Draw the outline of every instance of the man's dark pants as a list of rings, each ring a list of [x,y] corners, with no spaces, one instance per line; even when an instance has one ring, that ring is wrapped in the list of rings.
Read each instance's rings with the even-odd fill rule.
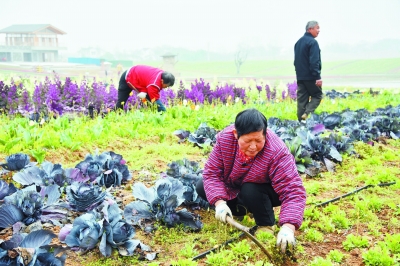
[[[116,106],[116,109],[123,109],[123,103],[125,104],[129,97],[132,90],[127,83],[125,78],[126,74],[126,71],[122,73],[119,83],[118,92],[118,98]],[[160,100],[161,99],[159,99],[154,102],[158,105],[157,106],[159,112],[163,111],[167,111],[165,107]],[[148,95],[147,94],[146,98],[150,103],[151,101]]]
[[[271,226],[275,225],[275,217],[274,213],[273,208],[281,205],[278,194],[272,188],[271,184],[245,183],[241,186],[240,192],[237,198],[227,201],[227,204],[231,210],[233,216],[243,216],[247,214],[247,212],[253,213],[253,215],[257,225],[262,226]],[[200,180],[196,186],[196,190],[199,196],[205,200],[207,200],[204,188],[203,180]]]
[[[308,115],[314,112],[317,108],[321,102],[323,94],[322,91],[322,87],[319,87],[315,84],[316,80],[298,80],[297,83],[298,86],[297,91],[297,116],[299,121],[301,121],[301,116],[305,113]],[[311,96],[311,101],[310,99]]]

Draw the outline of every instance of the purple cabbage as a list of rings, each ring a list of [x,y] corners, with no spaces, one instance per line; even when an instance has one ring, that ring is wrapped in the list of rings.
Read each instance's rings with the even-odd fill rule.
[[[3,180],[0,180],[0,200],[3,200],[5,197],[10,195],[16,192],[17,190],[13,183],[9,184]]]
[[[135,236],[135,231],[134,227],[122,219],[121,211],[116,203],[112,201],[105,201],[101,207],[100,205],[97,209],[101,208],[100,215],[103,219],[102,220],[103,234],[101,238],[100,247],[100,251],[103,255],[107,257],[111,255],[112,248],[117,248],[120,254],[124,256],[132,256],[135,252],[135,250],[139,245],[142,251],[151,251],[150,247],[146,246],[138,240],[131,239]],[[150,256],[155,258],[155,253],[154,256]]]
[[[188,213],[186,209],[177,212],[176,208],[184,202],[184,193],[186,190],[181,181],[169,177],[157,180],[155,186],[148,188],[143,183],[136,183],[133,187],[133,196],[138,200],[126,205],[124,212],[124,216],[128,223],[131,224],[140,226],[144,231],[151,231],[155,229],[148,221],[156,220],[164,222],[167,226],[172,227],[181,224],[193,230],[199,230],[202,228],[202,224],[196,215]],[[192,220],[182,218],[192,217]]]
[[[55,164],[46,161],[42,163],[41,168],[35,166],[27,167],[13,176],[13,180],[23,185],[29,185],[33,184],[47,186],[55,184],[59,186],[64,186],[70,183],[70,180],[64,175],[64,171],[60,164]]]
[[[36,190],[36,186],[32,185],[16,192],[11,195],[4,198],[5,204],[11,204],[18,208],[23,214],[22,222],[27,225],[31,224],[39,220],[43,222],[50,222],[54,224],[59,225],[59,220],[65,218],[67,212],[65,209],[67,206],[63,204],[57,204],[61,194],[58,189],[57,185],[42,188],[40,194]]]
[[[0,164],[0,166],[10,171],[18,171],[22,169],[30,163],[30,157],[26,154],[21,153],[17,153],[6,157],[6,163]]]
[[[105,198],[109,195],[105,190],[104,192],[100,186],[84,183],[73,182],[71,185],[66,188],[67,199],[69,204],[72,209],[78,211],[82,212],[91,210],[102,203]]]
[[[111,186],[120,186],[122,182],[125,182],[131,179],[131,175],[126,164],[121,155],[117,154],[113,152],[104,152],[99,155],[92,155],[90,154],[85,157],[85,160],[77,164],[75,168],[79,169],[81,173],[75,176],[80,179],[87,179],[91,181],[95,181],[102,186],[106,186],[107,188]]]
[[[5,198],[6,203],[15,205],[19,209],[21,210],[24,216],[22,222],[27,225],[31,224],[39,220],[41,216],[44,203],[42,196],[36,191],[36,186],[31,186],[18,191],[12,195]]]
[[[202,148],[203,147],[209,145],[213,146],[215,144],[216,140],[217,131],[213,128],[209,127],[206,123],[201,123],[197,130],[193,133],[189,134],[188,141],[193,143],[198,146]]]
[[[0,265],[58,265],[63,266],[65,263],[66,256],[65,252],[62,256],[56,256],[65,250],[62,247],[49,245],[53,238],[57,236],[48,230],[39,230],[31,232],[27,235],[23,234],[14,234],[11,239],[0,244]]]
[[[99,239],[102,235],[102,228],[100,224],[96,219],[95,215],[91,213],[87,213],[82,215],[74,220],[72,228],[65,238],[65,243],[70,247],[74,248],[75,250],[86,251],[94,248],[98,242]]]
[[[23,220],[24,218],[24,214],[21,209],[16,206],[12,204],[4,204],[0,206],[0,228],[8,228],[12,226],[16,223]]]
[[[183,142],[189,137],[190,133],[190,131],[188,131],[180,129],[181,130],[177,130],[172,133],[179,138],[179,139],[178,143],[182,143]]]
[[[169,166],[165,174],[178,180],[184,185],[185,190],[183,194],[184,200],[184,204],[194,209],[202,208],[207,209],[210,207],[209,203],[203,199],[197,194],[196,189],[196,185],[198,181],[202,179],[202,169],[200,169],[198,163],[187,159],[175,161],[167,165]]]

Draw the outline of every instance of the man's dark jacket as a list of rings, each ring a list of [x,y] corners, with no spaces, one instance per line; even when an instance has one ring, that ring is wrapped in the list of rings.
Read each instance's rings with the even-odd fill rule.
[[[310,33],[306,32],[303,37],[300,38],[295,45],[294,49],[295,57],[294,63],[296,72],[297,80],[317,80],[321,79],[321,70],[322,66],[321,64],[320,49],[318,43]]]

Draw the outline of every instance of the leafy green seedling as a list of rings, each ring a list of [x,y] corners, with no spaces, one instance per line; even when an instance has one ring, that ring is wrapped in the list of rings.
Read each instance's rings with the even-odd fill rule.
[[[253,257],[254,256],[254,252],[252,249],[252,248],[247,240],[242,240],[242,241],[235,243],[230,243],[229,246],[230,246],[232,251],[235,255],[238,260],[248,260],[248,259]]]
[[[383,204],[382,200],[376,196],[373,196],[369,198],[368,203],[368,208],[373,211],[375,212],[379,212],[382,208]]]
[[[314,260],[310,262],[309,266],[333,266],[333,264],[331,260],[322,258],[323,257],[318,257],[314,258]]]
[[[232,265],[232,260],[236,259],[232,251],[224,249],[216,253],[212,253],[206,256],[207,258],[206,263],[209,265],[213,265],[228,266]]]
[[[339,228],[346,229],[350,227],[350,221],[346,218],[346,214],[343,210],[339,210],[332,214],[331,219],[332,217],[332,222],[334,223],[335,227]]]
[[[42,149],[38,149],[34,150],[31,150],[30,153],[32,156],[33,157],[37,160],[38,163],[42,163],[44,160],[45,159],[46,151]]]
[[[345,256],[343,253],[337,250],[332,250],[330,251],[328,256],[330,260],[337,263],[341,263]]]
[[[399,224],[399,220],[397,218],[393,217],[389,220],[388,227],[389,229],[396,228]]]
[[[368,225],[369,233],[372,235],[377,237],[381,235],[380,229],[381,231],[382,227],[382,226],[376,222],[369,222]]]
[[[320,184],[318,182],[315,182],[311,183],[307,183],[304,185],[307,193],[309,196],[309,194],[316,195],[320,192]]]
[[[301,231],[305,231],[309,226],[311,222],[311,220],[307,219],[305,220],[304,220],[300,228],[298,229]]]
[[[366,199],[360,200],[359,197],[354,197],[354,202],[355,209],[350,212],[350,215],[354,218],[359,219],[363,221],[371,221],[376,219],[377,218],[375,214],[370,210],[369,203],[371,202],[370,199]],[[379,203],[376,205],[380,204],[381,205],[383,203]]]
[[[397,204],[393,202],[390,202],[387,204],[390,209],[394,211],[393,214],[393,215],[397,216],[400,215],[400,204]]]
[[[394,259],[390,257],[388,250],[379,246],[373,248],[362,254],[363,262],[368,266],[373,266],[377,265],[382,266],[388,266],[395,265],[395,263]]]
[[[312,228],[308,230],[305,236],[305,239],[309,241],[316,242],[322,242],[323,240],[323,234],[315,229]]]
[[[389,161],[391,160],[395,160],[397,156],[393,151],[387,151],[383,153],[383,155],[384,159]]]
[[[296,245],[296,254],[306,254],[305,248],[300,244],[298,242]]]
[[[400,254],[400,234],[395,234],[391,235],[387,234],[385,238],[385,242],[387,246],[391,252],[391,253],[396,254]]]
[[[211,236],[208,240],[208,241],[212,246],[217,244],[218,242],[218,240],[212,237]]]
[[[320,216],[320,211],[316,208],[309,208],[305,209],[304,213],[304,217],[308,218],[312,220],[318,220]]]
[[[160,133],[158,134],[160,141],[161,142],[165,142],[166,136],[166,134],[164,133]]]
[[[337,205],[329,203],[324,209],[323,207],[323,212],[326,213],[335,213],[338,209],[339,211],[339,207]]]
[[[359,248],[368,247],[369,245],[368,239],[364,236],[354,236],[353,234],[349,234],[348,236],[347,234],[346,240],[342,243],[345,250],[349,251],[355,248]]]
[[[382,165],[382,161],[377,157],[373,156],[374,157],[367,158],[365,162],[366,164],[371,165],[379,166]]]
[[[195,244],[186,244],[184,248],[182,248],[178,253],[186,258],[190,258],[195,256],[199,254],[199,253],[195,248]]]
[[[262,242],[267,242],[273,239],[275,239],[274,235],[268,232],[264,231],[259,231],[261,232],[257,232],[257,239]]]
[[[331,218],[327,216],[323,215],[322,215],[319,220],[319,222],[314,225],[321,230],[321,231],[326,233],[330,233],[334,232],[335,228],[335,226],[333,223]]]

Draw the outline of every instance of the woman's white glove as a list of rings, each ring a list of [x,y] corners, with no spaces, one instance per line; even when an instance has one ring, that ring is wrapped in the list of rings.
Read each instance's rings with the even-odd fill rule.
[[[141,99],[142,99],[146,98],[147,94],[148,93],[142,92],[138,93],[137,96]]]
[[[285,225],[283,225],[280,230],[277,236],[277,244],[276,242],[277,247],[281,249],[282,253],[285,253],[287,246],[290,245],[293,247],[296,245],[295,237],[294,236],[294,232],[292,229]]]
[[[226,217],[228,214],[231,218],[232,217],[232,213],[230,209],[227,205],[226,202],[222,202],[218,204],[215,209],[215,217],[218,221],[219,220],[223,222],[226,222]]]

